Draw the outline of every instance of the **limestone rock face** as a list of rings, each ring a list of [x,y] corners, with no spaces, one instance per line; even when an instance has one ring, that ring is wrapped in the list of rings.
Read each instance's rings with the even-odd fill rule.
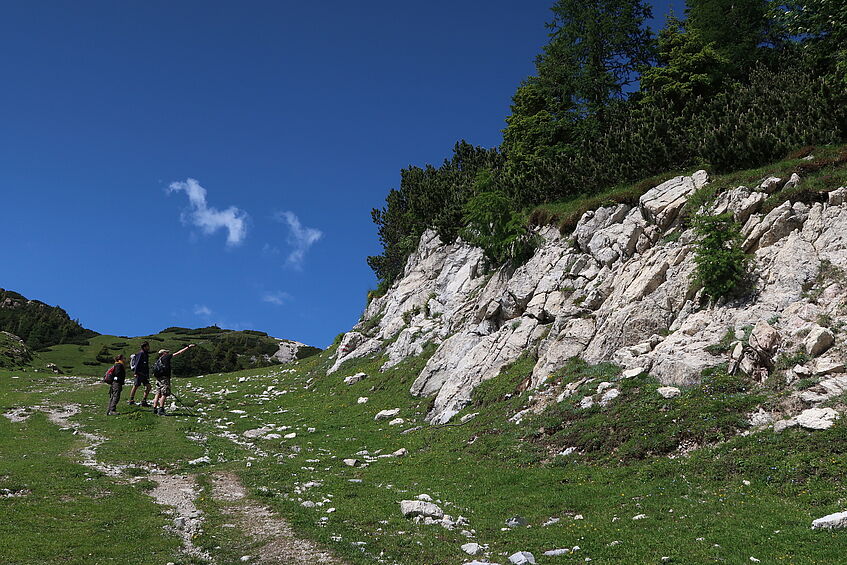
[[[523,386],[539,387],[575,356],[592,363],[612,361],[634,374],[647,371],[668,387],[699,384],[703,370],[731,361],[727,352],[714,346],[727,341],[742,354],[746,347],[757,355],[750,369],[764,379],[782,353],[827,354],[799,370],[831,380],[846,370],[847,350],[838,340],[830,341],[820,319],[827,316],[833,324],[847,323],[847,210],[842,193],[830,194],[829,203],[787,202],[764,214],[759,211],[768,192],[780,189],[784,181],[769,179],[753,190],[741,186],[721,193],[706,213],[731,213],[743,224],[744,247],[751,256],[754,277],[749,298],[706,304],[694,281],[695,234],[678,223],[678,216],[690,195],[707,183],[707,174],[701,170],[690,177],[676,177],[644,193],[635,208],[622,203],[585,212],[572,234],[562,235],[553,226],[537,230],[541,243],[531,259],[517,268],[489,269],[482,251],[460,240],[445,246],[433,230],[423,234],[403,273],[384,296],[371,300],[359,324],[342,337],[329,373],[337,372],[347,360],[381,354],[386,369],[427,349],[435,349],[411,386],[412,394],[434,398],[427,421],[445,423],[470,403],[474,389],[525,354],[538,359]],[[829,394],[829,389],[813,388],[807,398]]]
[[[690,177],[676,177],[650,190],[639,199],[639,206],[645,219],[663,229],[668,227],[676,218],[680,210],[692,193],[706,184],[708,178],[705,171],[698,171]]]
[[[283,364],[292,362],[298,359],[298,353],[302,349],[300,348],[309,347],[304,344],[299,342],[288,340],[278,340],[279,350],[270,357],[276,360]]]

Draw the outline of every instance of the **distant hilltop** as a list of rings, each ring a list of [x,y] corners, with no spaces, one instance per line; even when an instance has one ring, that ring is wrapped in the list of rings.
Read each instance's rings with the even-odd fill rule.
[[[318,353],[322,350],[296,341],[272,337],[265,332],[252,330],[236,331],[213,326],[198,328],[169,327],[156,334],[134,337],[103,335],[83,327],[60,307],[29,299],[17,292],[0,289],[0,354],[0,367],[50,371],[58,374],[92,375],[101,374],[113,361],[116,355],[123,354],[127,357],[139,350],[142,342],[149,342],[152,351],[163,349],[177,350],[192,342],[199,346],[174,360],[174,369],[176,376],[191,376],[290,363]]]
[[[0,330],[9,332],[23,340],[30,349],[39,349],[60,344],[85,344],[89,338],[97,336],[96,332],[85,328],[76,320],[71,319],[65,310],[57,306],[51,306],[36,300],[31,300],[14,291],[0,289]]]

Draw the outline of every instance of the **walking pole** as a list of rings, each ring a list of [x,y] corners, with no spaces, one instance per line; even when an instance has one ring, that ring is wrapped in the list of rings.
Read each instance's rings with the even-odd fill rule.
[[[180,398],[180,397],[171,391],[171,394],[180,406],[181,406],[188,411],[190,416],[196,417],[197,415],[192,408],[186,405]]]

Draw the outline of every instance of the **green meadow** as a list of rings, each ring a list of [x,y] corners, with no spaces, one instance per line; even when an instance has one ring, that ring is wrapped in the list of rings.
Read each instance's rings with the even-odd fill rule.
[[[838,563],[847,547],[842,533],[811,530],[812,519],[843,509],[847,495],[843,478],[847,459],[847,426],[841,423],[825,431],[747,432],[744,414],[767,399],[767,392],[717,372],[676,398],[662,399],[649,375],[623,381],[614,365],[589,366],[575,361],[551,377],[541,391],[519,392],[533,360],[521,359],[478,389],[473,402],[448,426],[430,426],[424,419],[430,400],[411,396],[408,390],[428,354],[381,373],[382,359],[357,360],[326,377],[331,350],[295,364],[176,380],[175,390],[181,401],[164,418],[122,402],[119,417],[105,416],[106,388],[94,379],[9,371],[0,374],[0,405],[6,414],[16,408],[80,405],[72,421],[79,430],[105,438],[94,455],[99,464],[121,466],[116,478],[81,463],[86,437],[50,422],[38,407],[21,423],[0,417],[0,488],[17,494],[1,498],[0,553],[2,563],[203,563],[202,559],[184,554],[180,538],[167,528],[173,516],[152,498],[149,469],[193,477],[198,487],[195,503],[205,519],[192,542],[219,563],[234,563],[261,552],[263,541],[245,534],[210,487],[218,473],[234,473],[247,489],[248,500],[287,520],[299,537],[313,540],[347,563],[464,563],[473,559],[459,548],[471,540],[485,548],[475,559],[504,564],[515,551],[532,551],[538,563],[592,562],[597,563],[748,563]],[[452,529],[403,518],[398,502],[426,494],[455,520],[466,518]],[[607,407],[578,408],[578,400],[602,381],[617,383],[622,395]],[[578,393],[512,422],[511,416],[579,380]],[[396,408],[403,423],[373,419],[378,411]],[[362,371],[369,377],[350,386],[342,378]],[[506,519],[524,517],[528,526],[506,528]],[[544,550],[570,549],[561,556],[543,556]],[[390,455],[403,447],[406,455]]]

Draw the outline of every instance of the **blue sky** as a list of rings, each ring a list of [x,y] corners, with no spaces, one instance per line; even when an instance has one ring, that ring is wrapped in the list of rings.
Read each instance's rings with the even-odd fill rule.
[[[118,335],[145,335],[173,325],[195,327],[216,324],[233,329],[254,329],[323,347],[356,322],[375,279],[364,258],[380,251],[369,210],[382,206],[387,191],[399,183],[399,170],[411,164],[441,163],[459,138],[483,146],[498,146],[514,88],[533,71],[533,59],[545,42],[551,2],[530,0],[316,2],[66,1],[4,1],[0,23],[3,128],[0,135],[0,235],[4,240],[0,286],[64,308],[91,330]],[[657,15],[662,19],[669,2],[656,2]]]

